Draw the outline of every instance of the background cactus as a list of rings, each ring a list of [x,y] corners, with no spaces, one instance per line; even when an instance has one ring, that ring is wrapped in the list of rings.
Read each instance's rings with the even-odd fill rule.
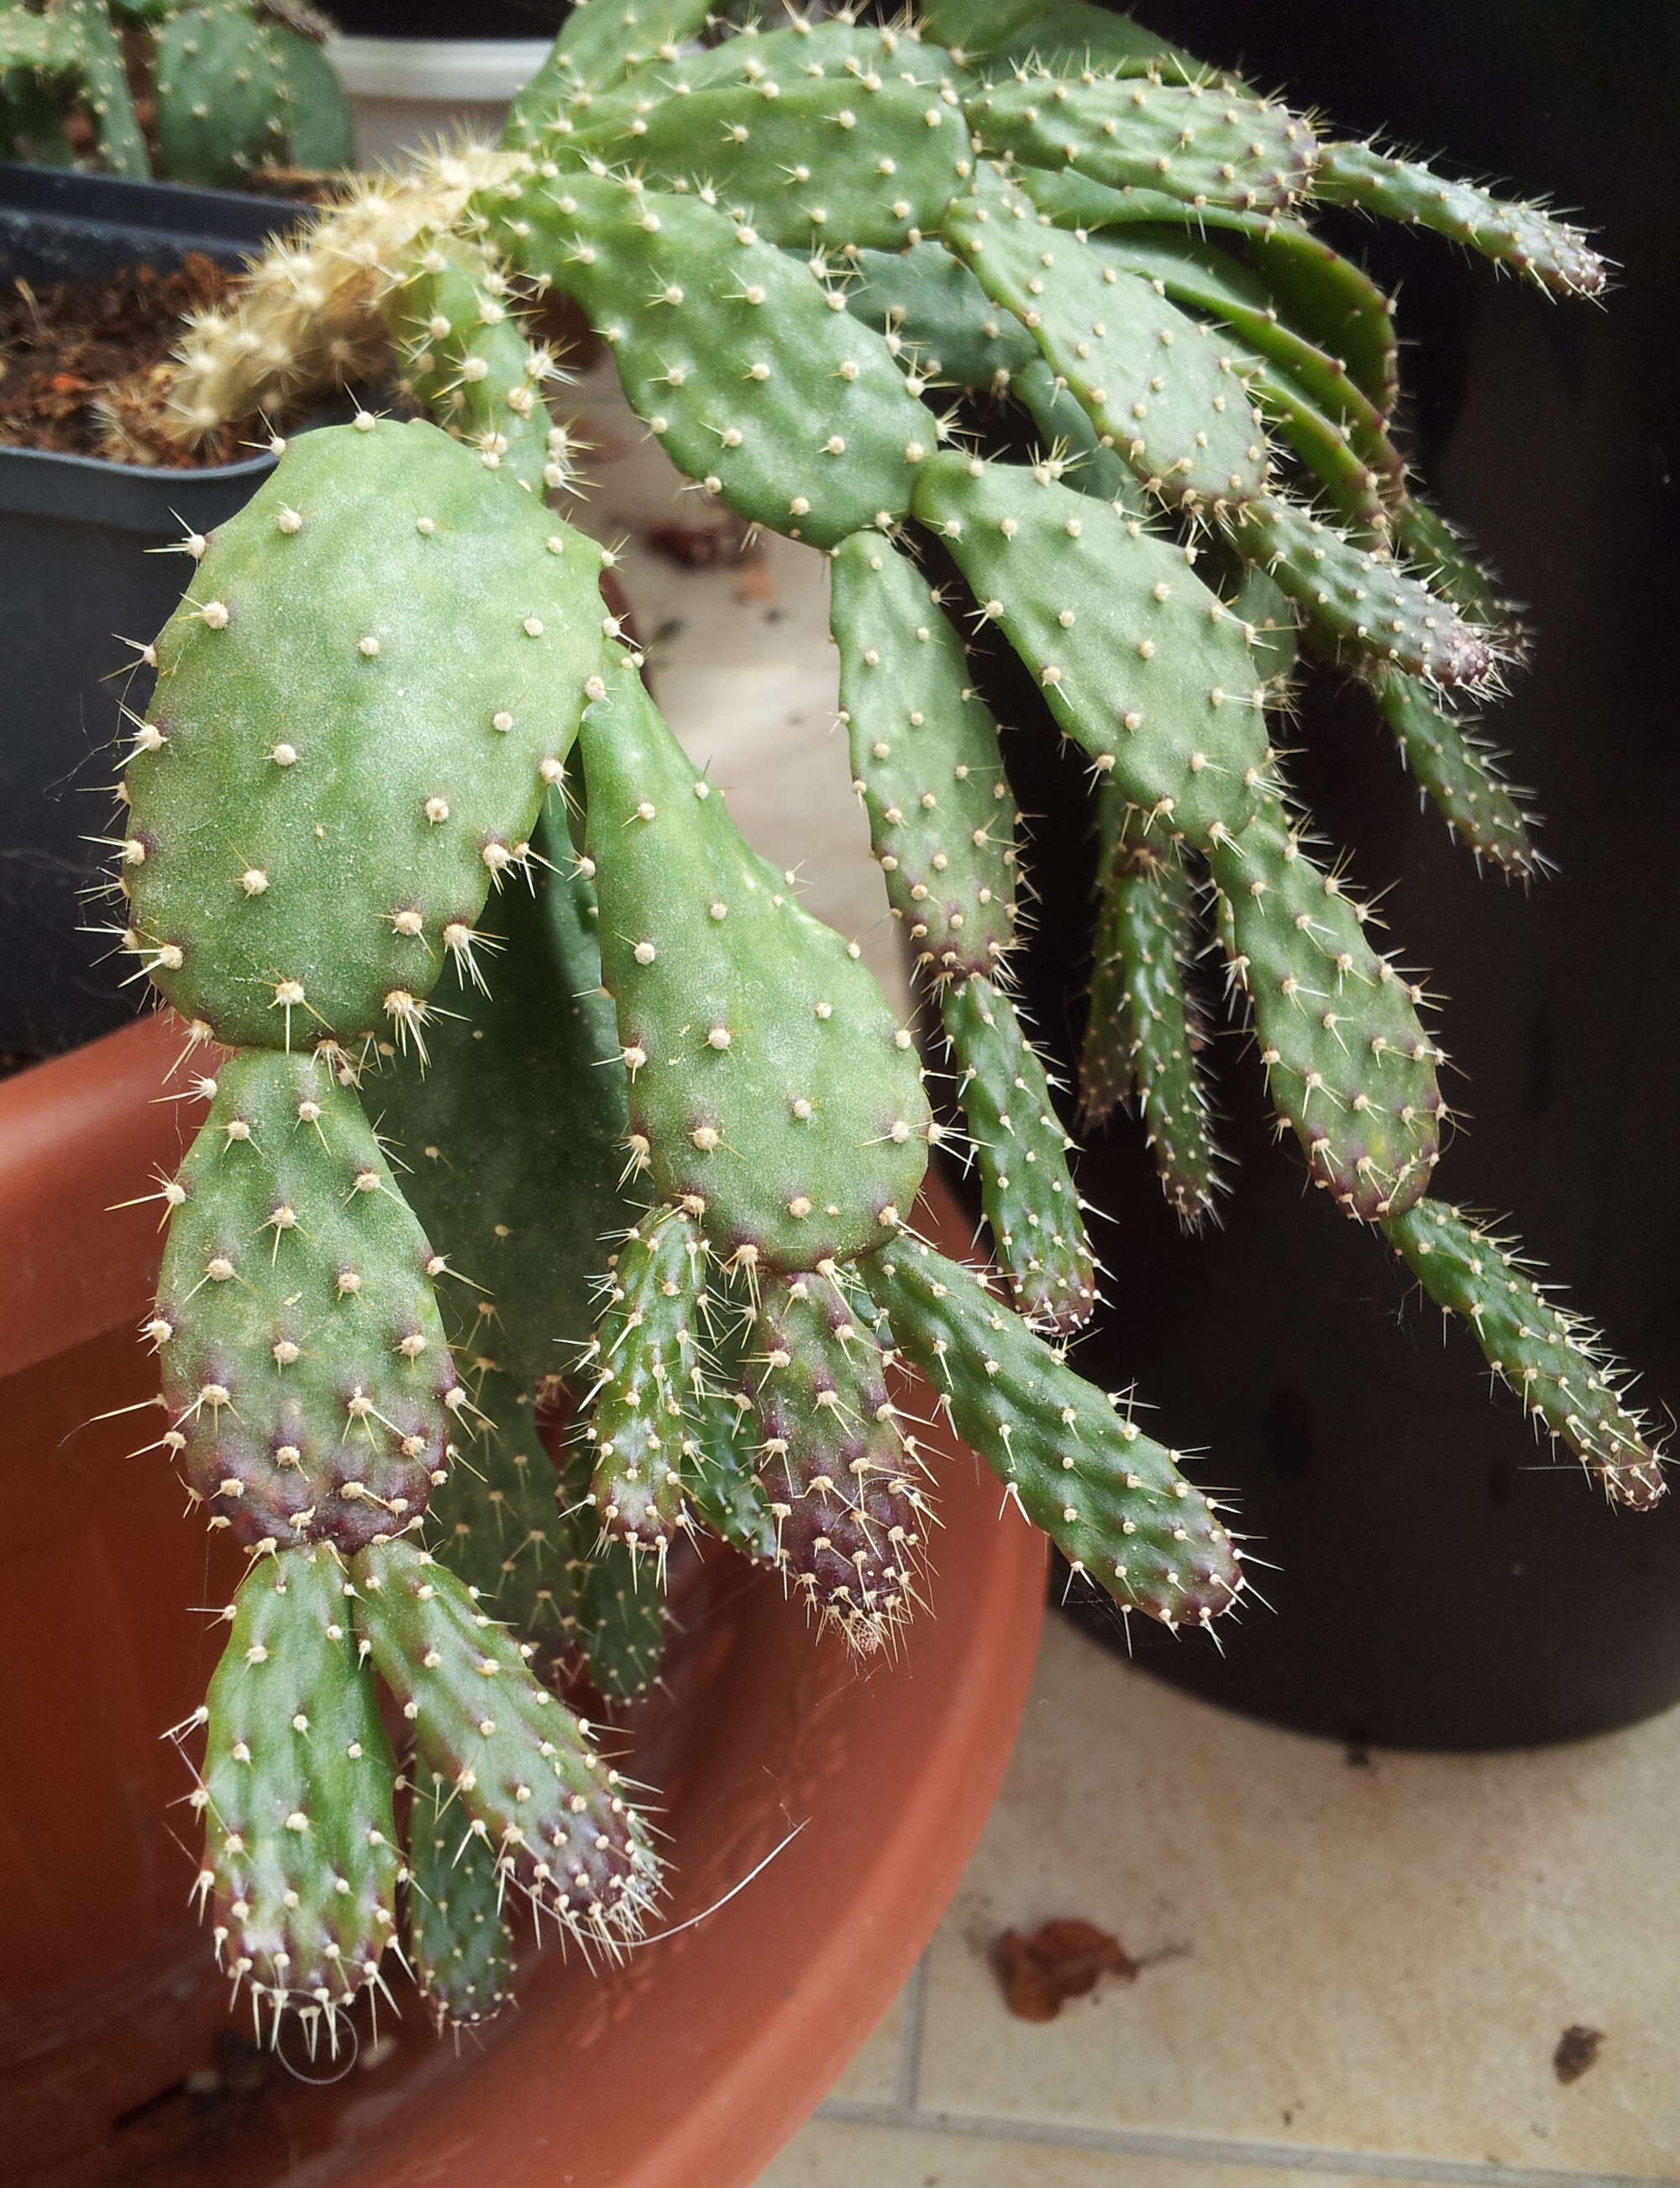
[[[1340,1210],[1385,1238],[1611,1498],[1641,1509],[1661,1494],[1660,1460],[1596,1345],[1482,1229],[1429,1197],[1447,1113],[1428,999],[1288,785],[1277,725],[1305,660],[1367,691],[1456,834],[1508,871],[1534,870],[1526,820],[1455,703],[1493,695],[1518,646],[1499,589],[1412,486],[1397,438],[1391,305],[1308,224],[1319,200],[1434,225],[1555,293],[1594,293],[1604,271],[1577,232],[1323,133],[1085,0],[934,0],[919,25],[817,20],[733,31],[680,0],[588,0],[516,105],[503,140],[371,187],[258,262],[237,302],[190,330],[175,390],[183,435],[286,398],[392,344],[407,401],[444,428],[374,420],[305,437],[208,551],[158,651],[161,690],[126,769],[122,940],[203,1041],[243,1043],[175,1187],[164,1293],[151,1326],[188,1479],[257,1551],[248,1614],[307,1664],[310,1591],[334,1588],[413,1732],[406,1774],[410,1952],[441,2023],[486,2018],[506,1991],[505,1887],[606,1948],[634,1933],[657,1887],[647,1835],[579,1720],[535,1674],[547,1644],[627,1700],[656,1676],[665,1566],[681,1539],[709,1530],[768,1566],[859,1649],[899,1637],[937,1544],[937,1506],[896,1381],[911,1366],[1030,1518],[1126,1613],[1207,1627],[1245,1593],[1239,1540],[1221,1508],[1066,1355],[1097,1293],[1060,1107],[1009,989],[1025,884],[1001,745],[963,630],[995,629],[1031,673],[1040,720],[1089,764],[1105,857],[1080,1095],[1088,1116],[1135,1101],[1169,1200],[1193,1225],[1222,1186],[1198,1058],[1211,1007],[1186,966],[1222,950],[1278,1116]],[[977,1162],[996,1274],[939,1257],[912,1227],[934,1123],[915,1046],[858,958],[737,836],[719,789],[682,755],[597,584],[601,557],[542,505],[574,482],[551,356],[523,314],[554,290],[589,313],[647,427],[706,496],[828,555],[843,716],[876,858],[950,1052],[956,1143]],[[351,1393],[383,1471],[347,1500],[323,1430]],[[212,1699],[202,1787],[223,1858],[228,1821],[225,1672]],[[376,1197],[282,1225],[338,1164],[361,1162]],[[272,1925],[234,1962],[294,2004]],[[555,1469],[537,1413],[563,1390],[577,1416]],[[292,1407],[306,1420],[284,1495],[270,1458]],[[322,1885],[299,1833],[284,1847],[302,1909]]]
[[[37,12],[20,0],[6,0],[0,10],[0,156],[68,166],[90,144],[94,165],[115,174],[234,189],[265,167],[329,173],[347,167],[354,152],[350,106],[323,48],[330,25],[303,0],[49,0]],[[155,157],[142,127],[131,82],[152,115]]]

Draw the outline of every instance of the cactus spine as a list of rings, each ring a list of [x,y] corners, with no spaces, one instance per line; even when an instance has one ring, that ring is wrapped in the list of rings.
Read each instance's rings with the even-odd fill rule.
[[[1390,302],[1311,225],[1321,200],[1437,227],[1559,294],[1593,293],[1604,269],[1576,232],[1316,129],[1085,0],[933,0],[921,23],[713,26],[692,0],[588,0],[516,105],[504,138],[369,186],[257,263],[239,301],[190,331],[174,390],[183,437],[334,380],[394,347],[416,420],[308,434],[204,552],[126,769],[121,939],[194,1033],[236,1046],[178,1181],[157,1313],[172,1451],[200,1498],[256,1553],[206,1719],[206,1877],[226,1964],[276,2003],[335,2012],[374,1977],[398,1919],[388,1857],[394,1763],[372,1737],[375,1672],[405,1717],[409,1954],[441,2026],[484,2019],[507,1992],[513,1904],[610,1951],[634,1935],[658,1888],[647,1829],[578,1717],[533,1667],[555,1648],[612,1700],[634,1700],[657,1675],[672,1552],[708,1530],[768,1568],[858,1649],[900,1639],[937,1548],[936,1497],[898,1378],[912,1367],[1024,1512],[1129,1613],[1206,1627],[1244,1592],[1240,1549],[1221,1508],[1060,1349],[1097,1294],[1062,1117],[1008,989],[1023,889],[1013,797],[969,635],[1012,648],[1097,792],[1105,871],[1081,1093],[1088,1118],[1135,1100],[1169,1200],[1194,1224],[1218,1185],[1189,959],[1221,946],[1283,1125],[1341,1210],[1390,1241],[1538,1418],[1623,1504],[1655,1502],[1661,1462],[1596,1345],[1495,1242],[1429,1195],[1446,1110],[1423,982],[1376,945],[1377,920],[1289,790],[1274,729],[1305,648],[1372,698],[1457,835],[1511,871],[1535,865],[1525,822],[1461,713],[1518,652],[1500,594],[1405,471]],[[598,589],[601,555],[543,505],[575,483],[553,362],[524,315],[552,290],[589,314],[639,415],[703,494],[828,556],[841,712],[876,860],[947,1047],[996,1269],[944,1260],[913,1230],[934,1124],[915,1046],[846,941],[811,918],[669,733]],[[311,1710],[358,1734],[353,1774],[270,1734]],[[35,74],[57,68],[58,14],[22,19]],[[539,1413],[563,1393],[574,1418],[556,1470]],[[217,41],[249,36],[238,7],[215,13]]]

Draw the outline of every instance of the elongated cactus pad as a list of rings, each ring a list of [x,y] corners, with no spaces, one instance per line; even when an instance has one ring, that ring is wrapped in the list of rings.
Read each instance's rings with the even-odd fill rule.
[[[589,148],[609,161],[628,161],[660,183],[708,183],[770,243],[798,248],[827,242],[890,250],[937,230],[946,206],[963,189],[972,167],[968,133],[954,94],[871,74],[866,76],[765,77],[737,86],[717,84],[662,103],[625,128],[585,135]]]
[[[408,278],[392,288],[386,303],[386,318],[403,357],[405,387],[445,429],[475,449],[487,467],[503,471],[534,494],[566,484],[565,462],[555,453],[555,429],[544,399],[544,386],[559,374],[553,353],[528,341],[518,316],[504,300],[507,284],[487,250],[445,232],[421,239]]]
[[[1535,205],[1501,199],[1476,186],[1448,180],[1422,164],[1378,151],[1368,144],[1339,141],[1321,144],[1312,185],[1314,195],[1324,201],[1351,206],[1390,219],[1429,228],[1529,279],[1552,294],[1566,297],[1601,294],[1607,279],[1604,262],[1581,231]]]
[[[691,1400],[690,1421],[683,1450],[682,1469],[685,1492],[695,1514],[707,1528],[753,1563],[773,1565],[776,1561],[776,1522],[757,1476],[750,1403],[742,1389],[746,1330],[739,1327],[716,1335],[712,1367],[703,1374]]]
[[[1006,1274],[1017,1308],[1031,1321],[1066,1331],[1088,1320],[1097,1300],[1094,1261],[1067,1159],[1073,1144],[1057,1115],[1044,1068],[1009,997],[984,975],[975,974],[940,990],[941,1024],[957,1071],[957,1097],[963,1109],[980,1174],[982,1204],[1000,1266]]]
[[[206,1847],[198,1890],[211,1903],[217,1952],[223,1970],[278,2017],[287,2007],[335,2016],[377,1977],[381,1956],[395,1935],[398,1854],[392,1803],[394,1765],[382,1727],[371,1674],[358,1655],[343,1565],[324,1543],[256,1559],[230,1608],[231,1633],[210,1688],[205,1717],[205,1751],[195,1802],[203,1811]]]
[[[1473,720],[1450,711],[1423,682],[1398,674],[1379,674],[1373,684],[1378,710],[1394,734],[1409,768],[1453,833],[1474,852],[1513,875],[1530,877],[1539,865],[1520,795],[1502,776]]]
[[[1080,1058],[1081,1114],[1091,1122],[1102,1122],[1123,1098],[1135,1100],[1167,1201],[1187,1228],[1199,1225],[1212,1210],[1220,1179],[1201,1054],[1208,1039],[1202,1015],[1187,985],[1185,962],[1196,933],[1192,885],[1182,862],[1163,844],[1152,842],[1121,815],[1108,823],[1095,939],[1090,1010]]]
[[[1111,188],[1138,185],[1196,204],[1229,205],[1245,211],[1284,211],[1308,188],[1317,149],[1310,125],[1280,105],[1226,87],[1200,83],[1184,85],[1084,73],[1073,80],[1025,70],[969,99],[966,105],[973,128],[989,150],[1011,155],[1025,165],[1054,169],[1066,165]]]
[[[1283,817],[1267,814],[1215,843],[1209,854],[1215,879],[1227,911],[1233,973],[1253,1006],[1256,1038],[1273,1101],[1303,1145],[1312,1177],[1351,1214],[1367,1220],[1401,1214],[1424,1193],[1439,1153],[1440,1121],[1446,1109],[1435,1074],[1442,1055],[1419,1023],[1421,992],[1374,950],[1366,933],[1368,909],[1309,856]]]
[[[1575,1453],[1612,1501],[1635,1510],[1648,1510],[1665,1494],[1663,1461],[1643,1418],[1623,1401],[1627,1373],[1607,1356],[1598,1334],[1582,1318],[1557,1305],[1534,1278],[1516,1243],[1453,1207],[1427,1198],[1384,1225],[1384,1233],[1433,1300],[1468,1322],[1490,1365],[1549,1435]]]
[[[567,1623],[567,1654],[582,1669],[604,1700],[632,1704],[647,1693],[658,1676],[667,1636],[667,1614],[663,1576],[646,1558],[619,1538],[604,1534],[590,1498],[593,1447],[579,1436],[564,1455],[561,1478],[559,1522],[572,1544],[568,1574],[570,1604]]]
[[[1175,1455],[1146,1435],[989,1294],[973,1272],[906,1237],[865,1260],[860,1272],[891,1322],[894,1339],[944,1401],[958,1434],[986,1459],[1017,1497],[1026,1516],[1119,1604],[1172,1625],[1207,1622],[1233,1605],[1243,1584],[1238,1553],[1215,1508],[1180,1473]]]
[[[572,868],[570,844],[552,807],[533,830],[533,871],[500,892],[485,913],[483,929],[457,936],[441,1012],[427,1029],[429,1062],[393,1054],[364,1076],[364,1102],[403,1170],[403,1190],[454,1277],[440,1282],[449,1335],[466,1357],[488,1353],[519,1384],[537,1389],[571,1372],[595,1323],[595,1285],[615,1238],[642,1211],[620,1188],[628,1122],[627,1089],[612,1002],[602,992],[592,883]]]
[[[704,1298],[705,1246],[691,1219],[678,1210],[663,1208],[644,1220],[620,1244],[612,1264],[605,1303],[585,1366],[594,1377],[587,1431],[595,1452],[591,1498],[603,1532],[662,1560],[677,1531],[689,1524],[681,1459],[688,1396],[698,1366],[696,1324]]]
[[[1204,842],[1217,827],[1237,826],[1267,798],[1271,758],[1264,717],[1263,666],[1253,658],[1249,626],[1201,582],[1184,550],[1042,473],[947,454],[928,466],[919,485],[916,513],[944,539],[988,618],[996,619],[1040,684],[1058,724],[1164,830]]]
[[[503,1884],[493,1851],[471,1830],[465,1807],[446,1779],[423,1769],[412,1794],[404,1840],[407,1868],[404,1933],[407,1954],[420,1990],[438,2029],[478,2027],[494,2018],[510,2001],[515,1940],[503,1910]]]
[[[526,497],[515,496],[465,448],[431,426],[366,423],[302,435],[246,506],[217,531],[186,599],[157,642],[159,674],[152,714],[126,774],[131,807],[124,867],[135,950],[168,999],[231,1043],[280,1047],[327,1032],[346,1040],[376,1028],[423,1040],[424,1001],[452,956],[451,933],[471,933],[491,887],[523,861],[541,801],[561,773],[603,652],[599,549]]]
[[[104,0],[59,0],[58,12],[76,28],[86,70],[86,103],[95,127],[102,162],[110,172],[132,179],[147,179],[151,172],[150,161],[130,89],[121,42]]]
[[[905,512],[918,462],[933,446],[934,423],[910,393],[882,340],[846,311],[843,291],[702,198],[651,191],[637,178],[566,173],[555,181],[529,180],[485,205],[515,262],[574,296],[611,347],[627,397],[680,469],[749,520],[820,546]]]
[[[1101,240],[1057,229],[1020,189],[994,184],[955,207],[947,223],[947,234],[997,304],[1015,313],[1103,434],[1151,491],[1173,504],[1240,503],[1263,492],[1268,474],[1266,436],[1228,343],[1141,278],[1116,262]]]
[[[1164,73],[1169,80],[1204,81],[1209,74],[1204,65],[1125,13],[1091,3],[1091,0],[933,0],[923,18],[933,35],[962,48],[990,74],[1023,65],[1073,76],[1094,67],[1122,77]]]
[[[882,335],[894,353],[909,360],[915,373],[931,381],[978,390],[1001,390],[1024,367],[1040,359],[1037,346],[1012,312],[995,303],[964,262],[935,243],[921,243],[897,251],[865,251],[854,262],[861,279],[846,290],[847,308]]]
[[[445,1465],[447,1444],[463,1400],[432,1291],[432,1251],[399,1190],[356,1096],[317,1057],[250,1050],[222,1067],[211,1108],[181,1167],[149,1334],[161,1355],[169,1441],[212,1520],[251,1546],[326,1541],[347,1551],[420,1514]]]
[[[358,1630],[412,1726],[419,1765],[446,1781],[463,1813],[461,1827],[485,1842],[503,1879],[527,1892],[535,1914],[607,1950],[637,1933],[657,1887],[657,1869],[641,1819],[590,1741],[588,1728],[532,1676],[521,1649],[475,1604],[454,1575],[409,1542],[390,1538],[362,1551],[352,1565]]]
[[[775,1526],[775,1565],[823,1622],[834,1624],[860,1653],[870,1653],[891,1638],[915,1604],[915,1578],[926,1560],[929,1521],[916,1460],[899,1428],[885,1383],[885,1353],[867,1318],[859,1314],[837,1271],[766,1281],[748,1346],[747,1371],[757,1446],[757,1480]]]
[[[718,1252],[802,1268],[865,1249],[909,1215],[925,1168],[929,1117],[910,1034],[898,1024],[854,948],[800,909],[791,882],[749,850],[727,815],[720,793],[691,767],[634,674],[626,667],[586,719],[582,743],[589,789],[588,843],[597,869],[604,979],[615,1001],[629,1086],[631,1126],[660,1198],[691,1207]]]
[[[1052,479],[1064,481],[1084,494],[1104,502],[1119,504],[1126,513],[1145,522],[1154,513],[1153,505],[1131,470],[1113,450],[1110,437],[1102,435],[1078,399],[1041,355],[1037,355],[1012,377],[1009,392],[1035,424],[1042,439],[1034,468]]]
[[[467,1357],[461,1362],[480,1422],[479,1432],[458,1446],[447,1479],[435,1492],[428,1510],[428,1539],[435,1554],[472,1590],[484,1609],[522,1637],[548,1639],[570,1630],[575,1618],[576,1533],[556,1510],[558,1477],[544,1446],[531,1394],[488,1360]]]
[[[878,533],[860,533],[843,544],[831,565],[831,628],[840,653],[840,702],[848,735],[854,781],[868,814],[871,844],[886,878],[888,899],[922,964],[936,978],[996,970],[1013,939],[1017,882],[1016,821],[994,719],[977,689],[961,640],[916,567]]]

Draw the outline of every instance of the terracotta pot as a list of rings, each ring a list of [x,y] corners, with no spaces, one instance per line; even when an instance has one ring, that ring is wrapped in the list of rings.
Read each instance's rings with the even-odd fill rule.
[[[943,1448],[934,1605],[894,1661],[860,1666],[809,1632],[775,1580],[719,1553],[687,1570],[668,1695],[627,1723],[636,1774],[657,1786],[676,1870],[663,1935],[602,1977],[553,1955],[524,1971],[519,2009],[460,2051],[434,2039],[418,2006],[363,2029],[353,2064],[278,2058],[227,2022],[225,1988],[186,1900],[194,1867],[183,1765],[161,1733],[196,1706],[220,1644],[213,1610],[232,1595],[239,1562],[190,1515],[154,1441],[154,1373],[132,1332],[148,1300],[158,1248],[155,1205],[105,1213],[173,1161],[192,1107],[157,1099],[177,1040],[155,1018],[0,1085],[0,1362],[11,1485],[0,1564],[0,1660],[8,1669],[7,1793],[0,1812],[0,2096],[8,2178],[42,2183],[406,2183],[448,2178],[591,2188],[723,2188],[748,2180],[814,2105],[895,1993],[944,1904],[993,1798],[1025,1695],[1043,1595],[1042,1548],[961,1447]],[[727,1905],[689,1925],[737,1885],[797,1825],[799,1832]],[[945,1202],[923,1216],[959,1248],[967,1234]]]

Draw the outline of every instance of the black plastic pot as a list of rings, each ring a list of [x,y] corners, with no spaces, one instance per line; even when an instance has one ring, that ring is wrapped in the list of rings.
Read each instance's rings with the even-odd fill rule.
[[[147,551],[209,529],[242,505],[272,465],[268,456],[200,471],[159,471],[63,454],[0,448],[0,655],[6,665],[6,728],[0,738],[0,914],[8,943],[0,957],[0,1051],[26,1057],[49,1055],[125,1022],[135,1007],[107,945],[79,931],[90,916],[82,897],[104,857],[85,837],[108,831],[113,742],[121,729],[120,706],[142,707],[149,685],[124,637],[149,640],[169,615],[191,572],[185,556]],[[0,279],[34,285],[99,278],[137,263],[172,269],[194,251],[231,266],[296,217],[296,208],[247,196],[0,164]]]
[[[1153,28],[1322,106],[1342,127],[1378,129],[1584,209],[1626,272],[1604,309],[1553,305],[1426,237],[1352,223],[1344,234],[1400,297],[1414,448],[1424,474],[1531,608],[1536,657],[1493,723],[1516,780],[1537,785],[1555,876],[1524,892],[1478,875],[1418,799],[1358,699],[1321,685],[1300,726],[1293,773],[1367,886],[1404,876],[1383,910],[1411,965],[1438,968],[1445,1045],[1464,1073],[1451,1096],[1469,1113],[1440,1170],[1441,1194],[1518,1216],[1533,1252],[1554,1264],[1659,1395],[1680,1406],[1680,1166],[1674,1140],[1680,1066],[1680,751],[1672,702],[1677,550],[1672,340],[1665,330],[1680,282],[1680,239],[1665,195],[1680,75],[1675,25],[1616,6],[1419,0],[1381,37],[1359,11],[1228,0],[1138,0]],[[1109,1388],[1136,1379],[1165,1432],[1208,1453],[1192,1470],[1237,1492],[1266,1599],[1213,1649],[1131,1621],[1138,1664],[1212,1700],[1353,1741],[1470,1749],[1577,1737],[1639,1718],[1680,1699],[1680,1488],[1646,1517],[1610,1510],[1573,1468],[1537,1445],[1461,1329],[1446,1332],[1379,1243],[1306,1189],[1294,1148],[1270,1145],[1257,1061],[1236,1035],[1219,1044],[1226,1144],[1242,1158],[1221,1230],[1186,1242],[1162,1204],[1136,1130],[1122,1119],[1083,1161],[1082,1188],[1113,1221],[1097,1227],[1113,1299],[1079,1364]],[[1040,1027],[1066,1064],[1080,1028],[1089,911],[1085,778],[1039,733],[1017,738],[1043,913],[1023,969]],[[1003,673],[1002,718],[1033,722],[1036,696]],[[1076,1613],[1119,1649],[1129,1646],[1117,1615],[1097,1606]]]

